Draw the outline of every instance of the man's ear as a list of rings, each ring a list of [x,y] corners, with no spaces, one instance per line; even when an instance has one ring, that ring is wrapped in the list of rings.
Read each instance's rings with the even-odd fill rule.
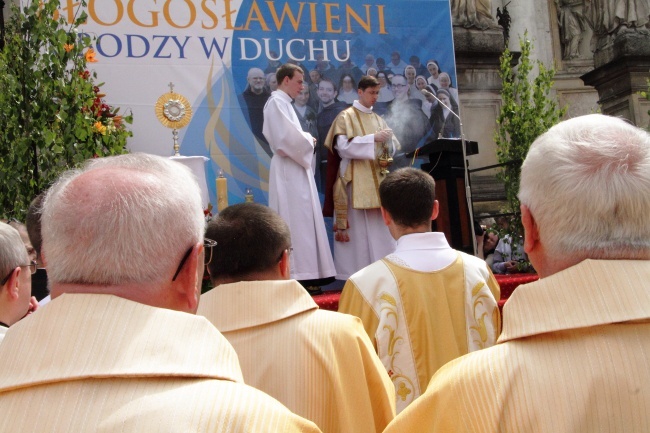
[[[186,262],[183,266],[176,280],[172,283],[175,290],[181,306],[184,311],[195,313],[198,307],[198,303],[200,295],[200,283],[199,276],[203,277],[203,243],[197,243],[193,248]],[[202,267],[200,271],[199,266]]]
[[[283,279],[290,279],[290,255],[288,251],[289,250],[284,250],[283,254],[282,254],[280,262],[278,263],[280,275],[281,275]]]
[[[393,221],[392,217],[386,209],[382,207],[380,207],[381,212],[384,223],[386,226],[390,226]]]
[[[432,221],[436,219],[439,213],[439,202],[436,200],[434,200],[434,203],[432,211],[431,220]]]
[[[523,205],[520,205],[521,214],[522,218],[522,222],[524,229],[525,234],[524,239],[524,249],[528,255],[532,251],[538,246],[539,242],[539,232],[534,217],[527,206]]]
[[[12,270],[8,279],[5,284],[6,290],[2,292],[5,293],[11,300],[15,300],[19,297],[20,291],[20,274],[23,270],[19,267]]]

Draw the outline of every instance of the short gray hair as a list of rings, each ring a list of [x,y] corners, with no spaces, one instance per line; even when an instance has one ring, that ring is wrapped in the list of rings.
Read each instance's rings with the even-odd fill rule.
[[[601,258],[633,258],[647,255],[650,249],[650,134],[618,118],[597,114],[592,114],[561,122],[535,140],[522,166],[519,196],[521,203],[530,209],[549,254],[561,257]]]
[[[27,251],[20,235],[16,229],[5,223],[0,222],[0,280],[4,278],[16,267],[25,265],[29,263],[29,258]]]
[[[42,216],[44,253],[48,264],[48,278],[55,283],[114,285],[129,283],[149,284],[162,282],[172,275],[182,256],[189,247],[203,240],[205,224],[199,187],[191,171],[181,164],[163,157],[138,153],[88,160],[81,169],[68,172],[61,177],[48,192],[43,205]]]

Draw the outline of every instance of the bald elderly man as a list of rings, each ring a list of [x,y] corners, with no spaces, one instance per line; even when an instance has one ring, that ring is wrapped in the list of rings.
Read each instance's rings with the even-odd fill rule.
[[[205,260],[209,261],[214,241],[204,240],[204,220],[200,190],[192,173],[185,166],[165,158],[142,153],[89,160],[82,169],[65,173],[49,190],[42,208],[43,254],[47,263],[52,300],[46,307],[11,327],[0,347],[0,431],[141,432],[200,432],[319,431],[314,424],[296,416],[271,397],[244,384],[237,357],[231,345],[206,319],[196,316]]]

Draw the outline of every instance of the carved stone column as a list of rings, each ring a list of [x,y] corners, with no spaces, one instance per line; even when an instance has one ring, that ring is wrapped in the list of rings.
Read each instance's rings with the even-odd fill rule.
[[[465,137],[469,140],[477,141],[479,145],[479,153],[468,157],[470,169],[497,164],[494,136],[496,125],[496,120],[501,108],[502,102],[500,94],[503,85],[499,76],[500,57],[505,48],[502,29],[481,30],[454,26],[453,30],[460,109]],[[496,171],[493,169],[472,174],[471,179],[475,212],[498,212],[502,198],[503,190],[495,176]],[[498,198],[494,199],[495,191]]]
[[[599,100],[604,114],[623,117],[628,119],[636,125],[645,127],[648,123],[648,110],[650,102],[638,95],[639,91],[647,89],[647,79],[650,75],[650,31],[645,27],[646,21],[642,27],[634,27],[634,22],[619,24],[618,20],[613,22],[590,22],[595,33],[594,69],[580,77],[585,84],[594,86],[598,90]],[[594,7],[607,7],[607,0],[598,0]],[[634,0],[640,3],[650,6],[650,0]]]
[[[453,31],[459,96],[465,136],[479,143],[479,154],[469,157],[471,167],[477,167],[491,165],[496,163],[496,149],[493,138],[496,125],[496,121],[501,105],[500,93],[502,86],[501,80],[498,74],[500,61],[500,57],[504,50],[504,41],[502,29],[492,29],[486,30],[470,29],[454,26]]]

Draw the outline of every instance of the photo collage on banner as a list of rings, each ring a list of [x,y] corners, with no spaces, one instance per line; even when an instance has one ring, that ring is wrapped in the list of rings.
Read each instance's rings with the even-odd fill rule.
[[[454,110],[459,110],[449,0],[386,0],[374,3],[351,0],[336,3],[317,1],[308,2],[241,0],[172,0],[161,2],[150,0],[89,0],[86,9],[88,21],[80,30],[97,38],[95,45],[98,62],[90,65],[97,74],[109,104],[133,111],[134,122],[129,146],[131,150],[172,156],[173,152],[172,132],[158,122],[154,107],[159,97],[172,89],[189,100],[193,114],[190,123],[179,131],[181,155],[207,157],[206,174],[210,203],[216,204],[215,179],[220,170],[228,180],[229,203],[241,203],[248,188],[256,201],[267,205],[271,152],[262,132],[264,103],[276,85],[274,74],[278,66],[291,61],[305,70],[306,89],[294,102],[303,129],[318,137],[317,162],[327,158],[321,143],[336,115],[356,99],[356,85],[363,74],[375,75],[381,83],[380,97],[373,110],[385,118],[402,145],[395,158],[396,166],[411,164],[403,155],[435,137],[460,137],[459,127],[451,115],[425,93],[434,93]],[[78,13],[79,3],[72,0],[61,0],[61,14],[70,20]],[[317,164],[316,183],[324,175]]]

